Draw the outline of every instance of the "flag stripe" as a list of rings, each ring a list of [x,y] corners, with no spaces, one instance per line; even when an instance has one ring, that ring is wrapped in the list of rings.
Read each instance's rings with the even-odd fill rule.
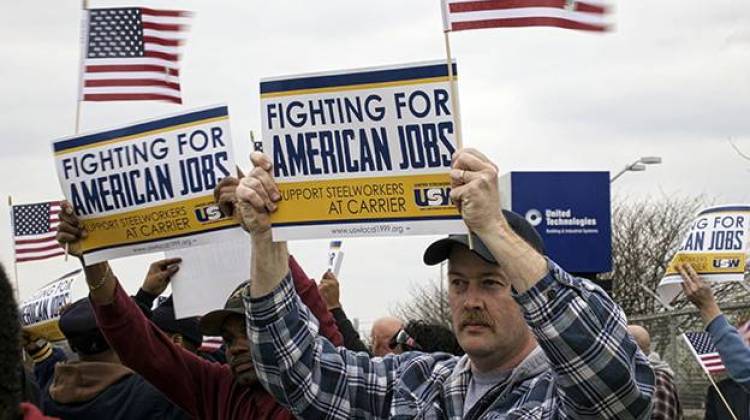
[[[94,65],[86,67],[86,71],[94,73],[101,72],[155,72],[164,73],[165,71],[170,75],[175,76],[179,76],[179,69],[169,68],[163,66],[155,65]]]
[[[143,39],[145,43],[151,43],[166,46],[172,46],[176,47],[182,45],[183,41],[179,39],[167,39],[154,36],[150,36],[144,35]]]
[[[34,239],[19,239],[15,240],[16,246],[20,246],[30,244],[36,244],[40,243],[49,242],[50,239],[54,239],[56,236],[56,232],[55,232],[48,235],[40,236]]]
[[[456,31],[460,30],[479,29],[501,27],[542,27],[546,26],[553,27],[558,27],[568,29],[591,31],[606,31],[609,27],[598,25],[586,24],[565,19],[544,17],[535,18],[529,17],[527,18],[519,18],[497,19],[477,21],[457,22],[452,24],[452,30]]]
[[[54,245],[50,245],[42,246],[37,248],[29,249],[16,249],[16,253],[19,254],[24,254],[38,252],[47,251],[56,249],[61,248],[59,244],[55,243]]]
[[[595,0],[579,1],[557,0],[444,0],[443,9],[445,29],[454,31],[500,27],[521,27],[546,26],[589,31],[604,31],[610,29],[610,25],[604,17],[610,11],[603,1]]]
[[[86,87],[96,87],[119,86],[164,86],[179,91],[180,87],[179,83],[173,83],[161,80],[143,79],[113,79],[111,80],[88,80],[84,83]]]
[[[515,8],[517,9],[497,10],[470,12],[452,15],[451,20],[454,24],[460,22],[489,20],[519,18],[552,18],[568,20],[591,24],[606,25],[605,19],[600,15],[570,11],[554,8]]]
[[[143,21],[142,23],[143,29],[149,29],[162,31],[175,32],[179,32],[183,30],[185,25],[175,24],[156,23],[156,22]]]
[[[576,3],[575,10],[579,12],[591,13],[600,14],[605,14],[609,12],[608,8],[604,6],[582,3]]]
[[[103,94],[107,93],[118,94],[142,93],[149,94],[161,94],[166,95],[179,96],[179,89],[175,90],[168,87],[158,86],[110,86],[106,87],[84,87],[84,95],[93,94]]]
[[[143,54],[147,57],[152,58],[159,58],[164,60],[171,61],[175,62],[179,60],[179,56],[175,54],[171,54],[158,51],[147,51]]]
[[[191,12],[175,10],[162,10],[140,7],[142,15],[150,16],[173,17],[188,17],[193,16]]]
[[[88,75],[87,80],[116,80],[139,79],[156,80],[173,83],[179,85],[179,77],[171,76],[166,76],[162,73],[146,72],[115,72],[107,73],[101,72],[103,73],[93,73]]]
[[[133,93],[129,94],[121,93],[123,94],[84,94],[84,100],[89,101],[121,101],[144,100],[162,100],[180,104],[182,98],[169,95],[158,94]]]
[[[496,10],[523,8],[552,8],[565,9],[566,4],[565,0],[479,0],[454,3],[449,4],[449,9],[451,13],[457,13]],[[607,8],[600,4],[593,4],[581,2],[576,2],[574,11],[602,14],[607,13]]]
[[[57,256],[64,255],[64,250],[54,252],[32,257],[30,256],[26,256],[19,258],[17,258],[16,262],[24,262],[40,260],[49,258]]]
[[[562,8],[565,4],[565,0],[489,0],[482,0],[478,1],[470,1],[450,4],[449,9],[451,13],[473,12],[477,11],[496,10],[530,7],[557,7]]]

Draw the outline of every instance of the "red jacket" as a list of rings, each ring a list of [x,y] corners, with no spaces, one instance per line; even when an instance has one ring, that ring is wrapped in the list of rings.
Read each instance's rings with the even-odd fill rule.
[[[48,417],[43,414],[37,407],[30,403],[26,402],[22,402],[20,405],[21,417],[24,420],[60,420],[55,417]]]
[[[105,336],[124,364],[138,373],[180,407],[195,418],[204,420],[217,419],[293,419],[292,414],[280,406],[260,385],[250,388],[236,384],[229,366],[205,360],[177,346],[142,314],[140,309],[118,284],[112,304],[94,306],[98,324]],[[291,256],[289,264],[298,295],[320,321],[320,333],[337,345],[342,345],[343,339],[313,280],[309,279]]]

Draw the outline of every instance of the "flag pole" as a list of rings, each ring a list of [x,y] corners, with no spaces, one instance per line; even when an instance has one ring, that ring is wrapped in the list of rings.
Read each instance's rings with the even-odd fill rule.
[[[704,372],[708,378],[711,384],[719,396],[727,410],[728,410],[733,419],[734,420],[738,420],[727,401],[716,384],[711,375],[705,367],[700,361],[700,358],[693,347],[690,343],[686,335],[683,332],[682,336],[691,352],[698,362]]]
[[[458,149],[463,148],[463,144],[461,122],[460,112],[457,95],[457,91],[453,69],[453,61],[450,44],[449,29],[444,29],[444,40],[446,52],[446,61],[448,72],[450,91],[452,112],[453,112],[454,125],[456,136],[456,142]],[[467,226],[468,240],[468,246],[470,250],[474,250],[474,245],[473,236],[471,231]]]
[[[83,73],[84,67],[86,46],[84,36],[85,38],[85,28],[82,24],[82,31],[80,59],[79,82],[79,86],[75,119],[75,134],[78,134],[80,131],[80,120],[82,103],[83,79]],[[89,7],[88,0],[82,0],[82,10],[85,14]],[[66,254],[66,260],[67,258],[67,252]]]
[[[726,408],[729,412],[733,419],[734,420],[739,420],[733,412],[728,403],[710,374],[706,371],[704,370],[711,384],[716,391]]]
[[[85,28],[82,27],[81,49],[80,56],[79,85],[78,95],[76,107],[75,122],[75,134],[80,134],[80,121],[82,104],[83,78],[83,70],[85,58],[85,48],[86,50],[84,35]],[[67,262],[69,258],[69,243],[65,242],[64,261]],[[82,0],[82,9],[85,14],[89,7],[88,0]]]
[[[14,252],[13,253],[14,277],[16,289],[16,301],[20,306],[20,283],[18,278],[17,261],[16,245],[15,236],[15,223],[13,215],[13,205],[12,196],[8,194],[8,204],[10,213],[11,227],[11,231],[13,247]]]

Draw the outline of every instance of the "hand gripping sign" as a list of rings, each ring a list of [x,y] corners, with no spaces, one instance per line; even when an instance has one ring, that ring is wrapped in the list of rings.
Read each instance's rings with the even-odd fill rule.
[[[433,62],[265,79],[260,84],[263,137],[263,150],[273,159],[273,173],[283,198],[272,218],[274,240],[367,236],[386,236],[457,233],[466,232],[459,214],[449,197],[451,156],[456,149],[455,130],[447,63]]]
[[[221,241],[227,230],[235,228],[238,223],[223,215],[213,199],[212,191],[222,178],[230,176],[235,165],[233,160],[227,106],[200,109],[109,130],[89,133],[54,141],[53,146],[58,176],[65,196],[72,204],[88,235],[82,242],[84,261],[88,265],[114,258],[205,244]]]
[[[707,281],[721,282],[734,281],[743,281],[747,263],[749,246],[750,206],[746,205],[725,205],[706,209],[698,213],[691,225],[678,251],[671,261],[666,270],[664,277],[659,284],[657,291],[661,299],[666,302],[671,302],[680,293],[682,280],[677,269],[677,264],[688,263]]]

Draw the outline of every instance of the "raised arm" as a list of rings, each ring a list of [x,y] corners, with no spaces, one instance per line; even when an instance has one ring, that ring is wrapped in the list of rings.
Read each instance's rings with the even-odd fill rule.
[[[343,337],[345,347],[350,350],[369,352],[368,348],[362,341],[358,333],[344,311],[340,302],[340,288],[338,280],[331,271],[327,271],[323,276],[320,282],[319,289],[329,311],[335,320],[339,330]]]
[[[138,373],[163,393],[173,402],[193,417],[200,418],[206,413],[214,410],[215,399],[203,396],[215,395],[218,389],[231,386],[231,374],[219,365],[206,361],[174,344],[162,331],[147,319],[138,306],[123,290],[108,263],[84,267],[91,298],[99,326],[107,340],[125,365]],[[71,252],[77,252],[79,239],[85,236],[69,204],[63,203],[57,240],[62,244],[69,243]],[[175,260],[163,260],[152,265],[166,281],[176,271]]]
[[[388,418],[399,358],[371,359],[365,354],[350,352],[342,348],[337,348],[327,339],[318,334],[318,321],[295,293],[292,280],[286,262],[288,257],[285,242],[273,243],[270,232],[270,213],[276,210],[279,194],[270,174],[271,166],[267,157],[256,152],[251,157],[255,168],[241,182],[237,192],[238,204],[244,228],[251,233],[253,249],[251,282],[245,294],[248,334],[252,347],[253,360],[260,380],[279,402],[301,418],[311,419],[332,417],[341,418],[361,417]]]
[[[556,375],[559,395],[567,414],[575,418],[641,418],[649,414],[654,375],[645,357],[627,333],[625,319],[621,309],[599,288],[584,280],[572,277],[537,252],[511,229],[501,211],[498,184],[498,168],[477,150],[464,149],[455,153],[451,177],[452,183],[451,198],[460,206],[465,223],[485,244],[513,286],[516,300],[522,308],[526,320],[547,356]]]
[[[682,286],[686,297],[698,308],[707,330],[710,334],[730,377],[750,394],[750,347],[746,344],[736,328],[730,324],[719,308],[709,284],[699,276],[690,264],[684,264],[677,267],[683,280]]]
[[[340,346],[344,344],[344,339],[332,314],[328,311],[327,306],[314,280],[309,278],[293,256],[289,256],[289,267],[294,283],[296,292],[300,297],[303,304],[309,308],[311,312],[318,320],[320,326],[319,330],[321,335],[329,339],[334,346]]]

